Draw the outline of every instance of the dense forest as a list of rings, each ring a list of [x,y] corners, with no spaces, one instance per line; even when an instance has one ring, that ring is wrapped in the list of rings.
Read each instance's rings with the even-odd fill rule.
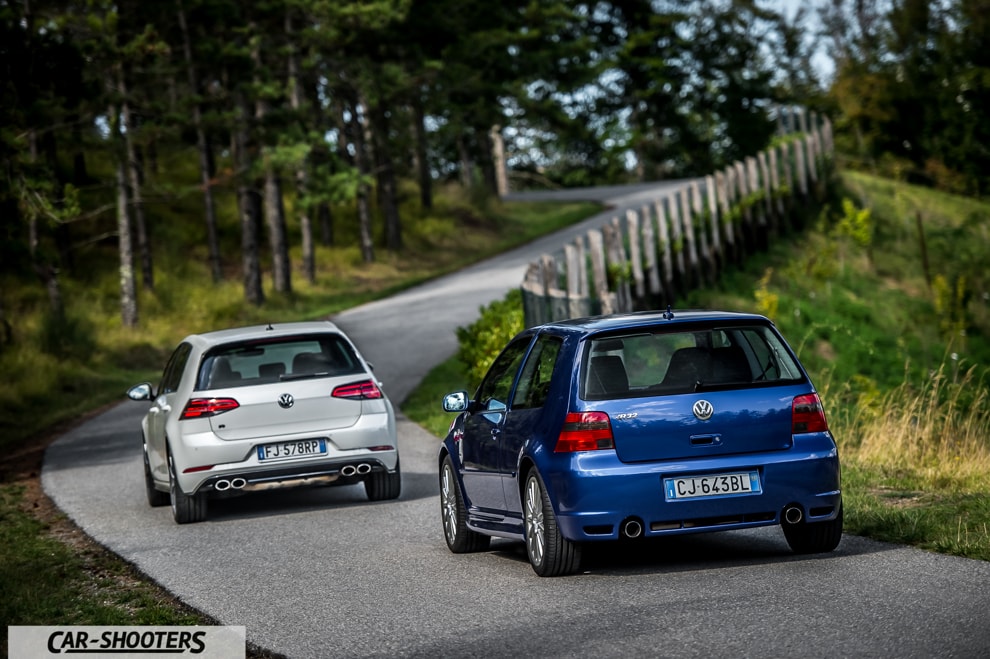
[[[213,281],[225,278],[217,226],[219,194],[236,201],[240,230],[239,274],[247,303],[263,304],[262,263],[269,265],[275,293],[291,294],[293,273],[314,277],[316,246],[339,240],[341,226],[354,226],[363,260],[372,263],[378,250],[403,250],[402,185],[415,186],[421,209],[430,209],[436,184],[450,180],[492,196],[513,189],[648,181],[707,174],[764,147],[771,140],[781,108],[800,106],[832,116],[842,163],[978,196],[990,189],[990,0],[820,0],[804,3],[751,0],[502,0],[269,0],[242,3],[234,0],[0,0],[0,277],[4,287],[41,286],[53,314],[61,313],[60,277],[74,277],[73,249],[94,241],[113,241],[124,326],[138,324],[137,287],[154,290],[157,207],[172,195],[193,193],[201,197],[201,232],[181,238],[205,248]],[[7,329],[10,301],[0,289],[0,320]],[[290,263],[290,237],[299,235],[299,261]]]

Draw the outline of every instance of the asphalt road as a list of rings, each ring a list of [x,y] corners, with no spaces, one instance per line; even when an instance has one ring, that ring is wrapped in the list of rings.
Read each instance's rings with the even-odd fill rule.
[[[138,423],[146,405],[127,401],[59,438],[47,451],[42,477],[46,493],[86,532],[192,606],[225,624],[246,625],[249,642],[293,658],[352,657],[990,657],[990,563],[947,557],[846,535],[833,554],[803,558],[792,555],[777,528],[595,546],[581,575],[543,580],[531,572],[522,544],[496,540],[490,552],[455,556],[447,551],[440,527],[436,461],[437,440],[409,421],[399,420],[404,492],[397,502],[368,503],[361,486],[280,492],[213,503],[206,523],[177,526],[167,508],[150,509],[144,499]],[[401,402],[429,369],[456,350],[455,328],[476,319],[480,307],[520,284],[526,265],[543,251],[556,251],[572,235],[603,224],[613,213],[605,213],[565,232],[386,300],[351,310],[335,318],[373,363],[391,398]],[[567,194],[639,205],[656,193],[636,188]]]

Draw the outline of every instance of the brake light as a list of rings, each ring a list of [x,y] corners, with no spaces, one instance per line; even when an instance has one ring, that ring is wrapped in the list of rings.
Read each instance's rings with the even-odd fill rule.
[[[234,398],[195,398],[189,400],[182,413],[179,419],[187,419],[200,418],[214,416],[239,407],[239,403]]]
[[[610,420],[607,414],[603,412],[584,412],[582,413],[569,413],[566,417],[554,450],[557,453],[598,450],[613,449],[614,443]]]
[[[793,434],[829,431],[822,404],[817,394],[806,394],[794,398],[792,405],[792,430]]]
[[[343,385],[334,388],[332,392],[332,396],[337,398],[354,399],[380,399],[384,396],[378,386],[371,380],[361,382]]]

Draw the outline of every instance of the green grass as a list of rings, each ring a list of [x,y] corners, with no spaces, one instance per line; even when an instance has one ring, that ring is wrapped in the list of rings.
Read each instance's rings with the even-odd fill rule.
[[[23,509],[24,489],[21,485],[0,484],[0,562],[3,566],[0,617],[8,624],[31,625],[66,624],[109,625],[151,625],[194,624],[202,620],[201,616],[176,605],[153,586],[141,582],[136,572],[111,554],[91,545],[81,549],[66,544],[53,534],[53,528]]]

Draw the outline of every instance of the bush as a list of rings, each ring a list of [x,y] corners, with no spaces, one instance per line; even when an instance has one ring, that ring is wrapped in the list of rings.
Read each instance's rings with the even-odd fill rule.
[[[481,307],[481,317],[470,326],[457,328],[459,346],[457,357],[464,367],[470,388],[477,388],[489,367],[509,340],[524,329],[522,297],[521,290],[513,288],[503,300],[497,300],[485,307]]]

